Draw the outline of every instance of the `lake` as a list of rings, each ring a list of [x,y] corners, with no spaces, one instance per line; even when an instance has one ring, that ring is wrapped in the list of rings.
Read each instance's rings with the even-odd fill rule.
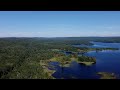
[[[81,44],[83,45],[74,45],[72,46],[78,47],[82,47],[95,48],[119,48],[120,50],[120,43],[108,43],[96,42],[91,41],[92,44],[95,44],[93,45],[88,45],[90,46],[86,45]]]
[[[88,47],[97,48],[95,47],[100,48],[104,48],[108,47],[113,48],[119,48],[119,50],[105,50],[97,52],[95,51],[90,51],[84,54],[84,55],[88,56],[92,56],[96,58],[97,62],[91,66],[85,66],[74,61],[70,64],[70,67],[60,67],[58,62],[52,62],[49,64],[55,66],[56,73],[55,71],[55,74],[54,72],[52,76],[58,79],[60,78],[69,79],[98,79],[101,77],[96,74],[98,72],[107,72],[114,73],[116,74],[118,79],[120,79],[120,69],[119,71],[120,67],[120,43],[109,43],[95,42],[90,42],[94,44],[95,45],[90,46],[86,46]],[[73,45],[77,47],[81,47],[81,45]]]

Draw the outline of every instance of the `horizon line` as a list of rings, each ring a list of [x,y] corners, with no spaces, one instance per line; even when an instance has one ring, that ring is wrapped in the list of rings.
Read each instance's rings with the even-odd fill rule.
[[[1,38],[72,38],[70,37],[64,37],[60,36],[62,37],[0,37]],[[120,36],[71,36],[74,37],[120,37]]]

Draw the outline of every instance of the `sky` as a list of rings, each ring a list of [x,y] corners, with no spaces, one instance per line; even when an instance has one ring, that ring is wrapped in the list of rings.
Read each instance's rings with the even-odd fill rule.
[[[102,37],[107,36],[105,37],[113,36],[120,36],[120,11],[0,11],[0,37],[77,37],[96,36]]]

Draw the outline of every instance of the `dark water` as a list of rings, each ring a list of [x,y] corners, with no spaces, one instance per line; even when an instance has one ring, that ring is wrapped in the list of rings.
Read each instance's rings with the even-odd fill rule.
[[[88,52],[83,55],[90,56],[92,56],[96,58],[97,59],[97,63],[92,65],[93,66],[86,66],[79,64],[75,62],[72,62],[70,65],[70,67],[63,67],[65,68],[60,67],[58,62],[52,62],[49,64],[55,66],[55,68],[53,68],[57,71],[53,74],[54,77],[60,79],[58,78],[73,79],[71,78],[76,79],[98,79],[101,77],[96,74],[98,72],[108,72],[115,73],[120,80],[119,74],[120,76],[120,50],[103,50],[105,51],[98,51],[100,52],[92,51]],[[107,47],[118,48],[120,49],[120,43],[106,43],[96,42],[92,42],[94,45],[90,47],[96,48],[97,47],[101,48],[102,46],[102,48],[105,47],[105,48]],[[70,54],[69,52],[68,54]]]
[[[55,67],[56,72],[52,75],[54,77],[58,79],[64,78],[65,79],[98,79],[101,77],[97,75],[96,74],[96,65],[95,64],[89,67],[87,67],[83,65],[78,64],[77,62],[73,61],[70,66],[71,67],[63,67],[63,68],[58,65],[56,66]],[[54,62],[50,63],[50,65],[55,65],[56,63],[57,62]]]

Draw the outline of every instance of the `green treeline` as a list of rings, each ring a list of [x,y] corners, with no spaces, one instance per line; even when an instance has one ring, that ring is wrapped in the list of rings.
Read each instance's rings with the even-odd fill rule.
[[[57,51],[62,50],[76,52],[80,52],[84,53],[89,49],[87,48],[80,48],[74,47],[71,45],[77,44],[81,44],[92,45],[89,41],[93,39],[94,38],[81,38],[73,37],[75,38],[70,37],[68,38],[0,38],[0,78],[3,79],[9,79],[13,78],[18,79],[24,78],[28,79],[41,78],[53,78],[46,72],[44,72],[43,68],[40,63],[40,61],[49,61],[51,58],[56,57],[64,56],[64,54]],[[84,56],[85,60],[94,61],[95,60],[89,57],[85,57]],[[69,62],[69,57],[61,57],[61,60],[68,60]],[[83,60],[84,62],[84,59],[81,58],[83,57],[79,57],[79,60]],[[119,41],[120,40],[116,39],[114,40]],[[97,40],[99,39],[94,39]],[[111,39],[113,40],[115,39]]]

